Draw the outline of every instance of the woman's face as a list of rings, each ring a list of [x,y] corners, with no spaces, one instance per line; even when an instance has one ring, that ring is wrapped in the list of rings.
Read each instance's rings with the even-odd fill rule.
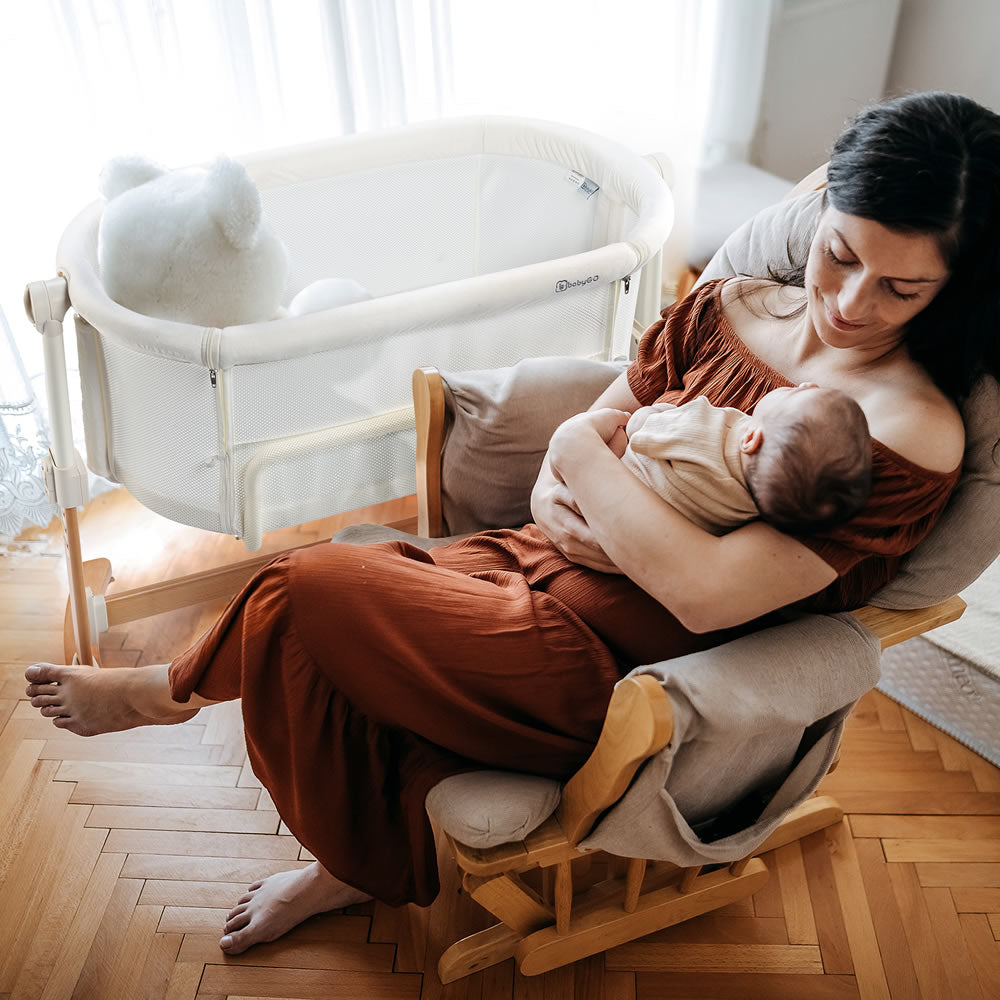
[[[895,232],[872,220],[845,214],[828,205],[820,219],[809,253],[805,278],[810,318],[819,338],[831,347],[889,349],[902,342],[905,325],[930,302],[948,280],[948,270],[936,240],[932,235]]]

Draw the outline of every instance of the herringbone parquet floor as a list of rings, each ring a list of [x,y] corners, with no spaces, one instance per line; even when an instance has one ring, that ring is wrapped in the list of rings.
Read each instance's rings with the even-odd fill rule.
[[[473,998],[653,1000],[819,1000],[861,997],[991,1000],[1000,994],[1000,771],[876,692],[865,698],[850,722],[840,767],[823,783],[849,813],[843,824],[764,856],[773,876],[754,898],[540,977],[521,977],[509,962],[442,989],[433,970],[434,949],[447,938],[476,930],[487,922],[450,877],[430,914],[426,941],[412,933],[408,913],[373,904],[315,918],[280,941],[228,960],[216,947],[224,915],[254,878],[308,862],[247,765],[238,705],[214,706],[182,726],[153,728],[87,740],[56,730],[23,700],[23,666],[40,658],[59,662],[65,585],[60,541],[55,532],[30,532],[0,560],[0,997],[90,1000],[221,1000],[225,998]],[[121,492],[93,501],[83,520],[85,557],[107,555],[122,589],[242,557],[240,543],[178,526],[150,514]],[[114,630],[101,643],[108,668],[165,661],[208,626],[219,607],[172,613]],[[275,547],[307,542],[339,528],[344,519],[333,519],[270,539]],[[398,521],[413,514],[407,503],[361,513],[357,519]]]

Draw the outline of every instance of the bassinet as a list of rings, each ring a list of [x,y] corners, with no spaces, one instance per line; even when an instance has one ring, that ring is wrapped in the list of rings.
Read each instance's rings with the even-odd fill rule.
[[[286,300],[319,277],[350,277],[362,282],[376,298],[311,315],[214,330],[131,313],[106,297],[97,272],[97,236],[103,202],[93,203],[72,222],[59,245],[57,262],[76,314],[88,464],[96,472],[124,485],[145,505],[172,520],[241,537],[255,551],[264,532],[413,493],[415,453],[410,381],[413,369],[427,363],[460,370],[505,366],[527,356],[562,355],[604,359],[626,356],[638,294],[639,269],[658,256],[674,217],[669,190],[648,162],[610,141],[570,127],[518,119],[487,118],[453,121],[364,135],[253,156],[243,160],[260,189],[265,212],[290,251],[291,275]]]

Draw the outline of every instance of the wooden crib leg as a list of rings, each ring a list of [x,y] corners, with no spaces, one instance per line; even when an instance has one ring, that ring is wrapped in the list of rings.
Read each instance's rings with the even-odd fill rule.
[[[69,582],[69,594],[64,620],[64,654],[66,663],[78,662],[87,665],[95,664],[98,660],[96,644],[92,646],[86,588],[90,587],[92,594],[103,594],[111,580],[110,562],[104,558],[83,564],[79,528],[79,511],[75,506],[63,511],[64,535],[64,546]]]

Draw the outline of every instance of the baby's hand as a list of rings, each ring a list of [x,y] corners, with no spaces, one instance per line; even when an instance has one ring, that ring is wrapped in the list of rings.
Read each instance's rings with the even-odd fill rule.
[[[675,404],[667,403],[656,403],[656,404],[641,407],[632,413],[624,431],[629,439],[643,426],[647,419],[651,414],[675,408]]]

